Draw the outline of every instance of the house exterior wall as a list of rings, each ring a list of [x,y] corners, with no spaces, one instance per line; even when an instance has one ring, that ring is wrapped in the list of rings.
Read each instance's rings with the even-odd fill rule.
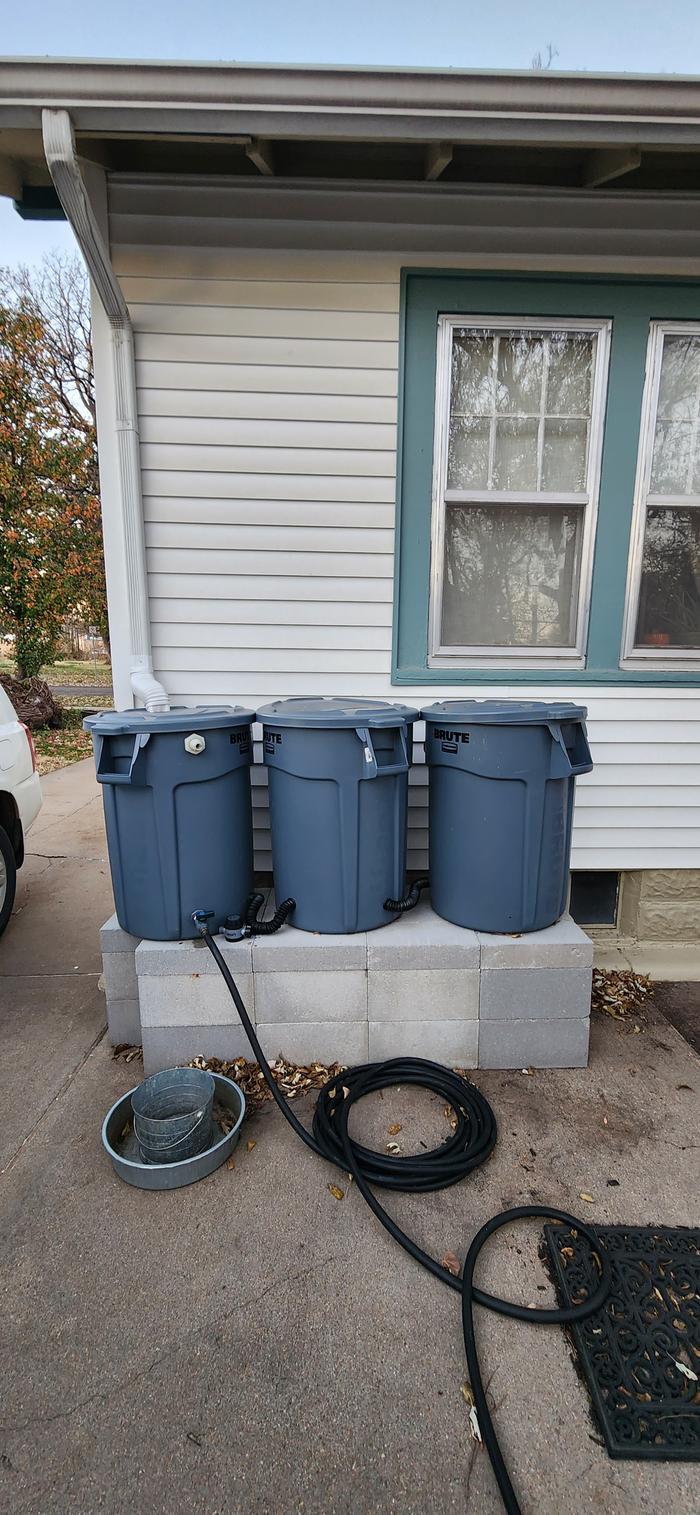
[[[248,705],[299,693],[364,693],[408,701],[468,694],[468,686],[391,686],[391,658],[401,268],[410,265],[700,276],[700,209],[693,200],[654,201],[610,195],[451,193],[448,188],[307,189],[264,183],[217,185],[200,180],[171,183],[113,179],[108,186],[111,251],[132,315],[135,335],[154,670],[176,702],[239,701]],[[572,865],[578,869],[689,869],[700,856],[700,691],[676,686],[575,688],[562,679],[556,693],[587,702],[595,769],[578,786]],[[427,841],[427,782],[420,739],[410,793],[410,867],[424,867]],[[264,769],[254,772],[257,865],[270,868]],[[118,625],[112,632],[117,685],[124,656]],[[550,685],[528,685],[528,697],[553,697]]]

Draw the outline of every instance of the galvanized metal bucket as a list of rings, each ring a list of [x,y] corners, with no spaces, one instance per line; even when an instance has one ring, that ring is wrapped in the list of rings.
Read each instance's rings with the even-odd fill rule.
[[[183,1161],[203,1151],[210,1145],[212,1133],[212,1114],[215,1086],[212,1074],[203,1069],[175,1068],[162,1071],[146,1079],[135,1091],[131,1099],[134,1130],[143,1161],[163,1163]]]

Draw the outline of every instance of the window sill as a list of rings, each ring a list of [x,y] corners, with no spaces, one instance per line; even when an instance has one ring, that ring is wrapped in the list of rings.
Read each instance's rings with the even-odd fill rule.
[[[668,649],[651,649],[645,652],[638,650],[620,659],[620,670],[631,672],[676,672],[694,674],[700,673],[700,652],[690,651],[684,654]]]
[[[465,654],[436,653],[428,657],[427,664],[429,669],[445,672],[468,673],[478,671],[517,671],[524,674],[537,673],[544,670],[552,672],[585,669],[586,665],[584,655],[566,650],[558,655],[549,650],[547,655],[538,656],[528,650],[520,654],[506,652],[485,654],[477,652]]]

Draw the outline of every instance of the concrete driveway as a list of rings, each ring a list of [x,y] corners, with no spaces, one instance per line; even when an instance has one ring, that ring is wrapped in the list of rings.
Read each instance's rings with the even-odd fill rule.
[[[471,1437],[461,1386],[465,1378],[458,1299],[419,1269],[383,1234],[353,1187],[338,1202],[327,1187],[339,1177],[302,1147],[271,1107],[246,1125],[234,1166],[177,1193],[149,1195],[121,1184],[101,1152],[98,1133],[105,1110],[140,1075],[112,1059],[103,1032],[96,929],[111,909],[99,814],[88,764],[46,780],[47,806],[35,833],[18,915],[0,946],[1,1123],[0,1241],[0,1509],[1,1515],[122,1515],[127,1509],[157,1515],[499,1515],[501,1508],[486,1457]],[[421,1197],[393,1196],[387,1201],[402,1223],[438,1258],[450,1249],[462,1260],[474,1229],[499,1208],[540,1199],[604,1222],[698,1224],[700,1061],[677,1031],[652,1014],[641,1035],[599,1017],[589,1071],[478,1074],[499,1121],[499,1144],[488,1164],[456,1189]],[[659,1515],[687,1515],[700,1504],[699,1465],[610,1461],[605,1454],[562,1332],[481,1316],[477,1325],[485,1372],[503,1446],[526,1515]],[[484,1259],[480,1282],[526,1302],[547,1302],[550,1288],[537,1260],[537,1226],[502,1235]],[[383,1146],[389,1124],[401,1123],[405,1147],[445,1134],[441,1103],[405,1089],[366,1102],[360,1118],[367,1141]]]

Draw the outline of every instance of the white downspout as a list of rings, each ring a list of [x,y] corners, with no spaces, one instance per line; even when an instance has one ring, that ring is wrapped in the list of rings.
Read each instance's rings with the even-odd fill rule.
[[[170,707],[166,691],[153,675],[142,502],[133,336],[130,316],[81,176],[70,115],[63,109],[42,110],[42,131],[45,156],[58,197],[69,221],[110,324],[115,397],[118,468],[125,544],[130,640],[130,680],[133,693],[151,713],[166,712]]]

